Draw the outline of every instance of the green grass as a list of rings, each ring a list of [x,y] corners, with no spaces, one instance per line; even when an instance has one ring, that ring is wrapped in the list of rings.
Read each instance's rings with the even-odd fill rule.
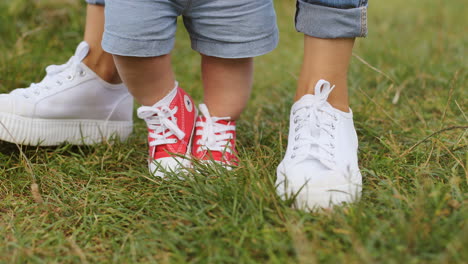
[[[369,17],[369,37],[358,41],[349,77],[351,100],[360,142],[360,164],[364,178],[363,198],[360,202],[348,207],[317,213],[295,211],[276,197],[274,190],[275,169],[285,151],[289,113],[302,55],[302,37],[293,28],[294,0],[276,1],[282,41],[276,51],[257,59],[254,91],[248,107],[239,123],[238,133],[242,163],[240,169],[229,172],[216,168],[207,168],[185,180],[157,180],[149,177],[146,164],[146,139],[144,122],[136,119],[134,133],[127,142],[81,147],[66,145],[55,148],[22,147],[25,159],[14,145],[0,142],[0,263],[136,263],[391,263],[464,263],[468,262],[467,127],[467,45],[466,17],[468,7],[463,0],[391,1],[371,1]],[[45,65],[65,63],[82,37],[85,12],[84,5],[78,1],[0,1],[0,92],[7,92],[43,78]],[[199,103],[202,97],[198,55],[190,49],[185,30],[179,30],[174,63],[179,80]],[[34,180],[38,185],[39,194],[32,188]],[[32,164],[32,172],[27,169],[27,159]]]

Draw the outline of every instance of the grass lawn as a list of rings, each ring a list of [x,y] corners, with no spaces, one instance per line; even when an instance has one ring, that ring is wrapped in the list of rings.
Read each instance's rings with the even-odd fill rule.
[[[185,180],[159,180],[149,176],[146,163],[147,148],[144,122],[136,118],[134,133],[127,141],[93,146],[23,147],[24,157],[15,145],[0,142],[0,263],[326,263],[468,263],[468,170],[467,138],[468,112],[467,57],[468,35],[466,27],[467,4],[464,0],[388,1],[371,1],[369,13],[369,37],[357,41],[349,76],[351,101],[360,143],[360,165],[364,179],[362,201],[347,207],[316,213],[308,213],[294,210],[276,197],[274,189],[275,170],[285,151],[289,116],[302,56],[302,36],[294,31],[293,20],[295,4],[293,0],[277,0],[276,4],[281,35],[280,45],[275,51],[257,59],[254,89],[249,105],[238,124],[239,149],[243,164],[233,172],[207,167]],[[65,63],[82,38],[85,13],[85,4],[78,0],[58,1],[0,0],[0,93],[41,80],[46,65]],[[180,82],[198,103],[202,98],[198,55],[191,50],[187,35],[181,26],[174,52],[174,65]]]

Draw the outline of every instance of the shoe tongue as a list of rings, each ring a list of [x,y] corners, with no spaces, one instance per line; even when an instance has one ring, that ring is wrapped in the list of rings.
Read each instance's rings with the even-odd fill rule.
[[[316,159],[307,159],[309,160],[301,161],[306,164],[308,168],[314,168],[310,170],[310,172],[311,174],[318,173],[329,170],[330,169],[326,166],[320,161]],[[319,176],[321,175],[316,175]]]
[[[84,41],[82,41],[78,46],[76,49],[74,56],[81,62],[88,54],[90,49],[88,43]]]
[[[224,125],[230,125],[234,123],[235,121],[222,120],[218,120],[217,122],[216,120],[216,123]]]
[[[311,113],[310,112],[310,116],[307,117],[307,122],[309,126],[308,132],[310,133],[310,137],[316,140],[320,140],[321,130],[320,125],[322,125],[323,124],[319,124],[322,118],[321,113],[316,112],[317,116],[316,116]],[[310,144],[310,151],[314,153],[315,153],[319,152],[319,148],[316,144],[312,144],[311,146]]]
[[[235,121],[231,120],[227,120],[221,119],[222,120],[217,120],[213,123],[215,123],[223,125],[235,125]],[[197,120],[204,122],[206,122],[207,118],[204,116],[198,116]],[[212,117],[212,119],[214,118],[218,118],[216,117]]]
[[[315,95],[309,94],[307,94],[303,96],[296,102],[295,102],[292,108],[293,108],[293,110],[305,105],[311,105],[315,103],[316,102]]]

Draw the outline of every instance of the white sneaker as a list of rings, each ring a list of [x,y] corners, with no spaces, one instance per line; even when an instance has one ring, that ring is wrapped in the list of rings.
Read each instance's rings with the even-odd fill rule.
[[[132,115],[133,109],[133,99],[124,84],[109,84],[98,76],[82,62],[89,52],[89,45],[85,42],[81,42],[77,48],[74,56],[64,65],[51,65],[46,68],[47,74],[40,83],[33,83],[30,87],[17,89],[8,94],[0,94],[0,140],[28,145],[40,145],[44,146],[57,145],[66,142],[74,144],[91,144],[100,142],[114,135],[125,141],[133,129]]]
[[[278,194],[284,199],[295,197],[295,205],[298,209],[309,210],[320,208],[328,208],[332,206],[355,201],[359,199],[362,187],[362,177],[359,170],[357,156],[358,142],[351,111],[347,113],[334,108],[326,101],[334,86],[330,88],[330,83],[324,80],[319,80],[315,87],[315,95],[305,95],[292,106],[287,150],[284,158],[277,168],[277,178],[276,182]]]

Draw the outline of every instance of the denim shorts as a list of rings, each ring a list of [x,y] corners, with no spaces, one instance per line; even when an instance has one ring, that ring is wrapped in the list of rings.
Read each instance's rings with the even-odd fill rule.
[[[105,0],[86,0],[86,1],[88,4],[101,5],[105,5]]]
[[[367,35],[367,8],[368,0],[297,0],[296,18],[295,21],[297,31],[301,32],[307,35],[319,38],[346,38],[363,37]]]
[[[225,58],[241,58],[254,57],[270,52],[278,45],[278,31],[276,21],[276,16],[272,0],[135,0],[107,0],[105,11],[105,31],[102,43],[103,49],[112,54],[139,57],[151,57],[169,54],[173,47],[176,29],[177,17],[182,15],[184,24],[190,36],[192,48],[202,54],[210,56]]]

